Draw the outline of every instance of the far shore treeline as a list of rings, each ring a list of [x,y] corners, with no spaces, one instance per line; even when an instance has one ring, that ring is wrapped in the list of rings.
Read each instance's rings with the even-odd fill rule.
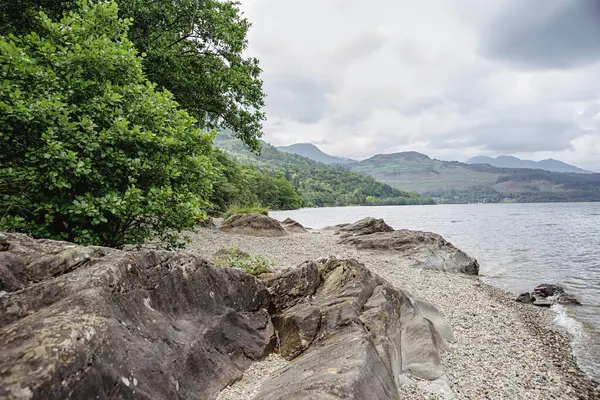
[[[250,24],[242,15],[236,2],[213,0],[102,1],[74,0],[5,0],[0,5],[0,230],[17,231],[38,237],[66,240],[86,245],[122,246],[141,243],[154,236],[170,247],[182,244],[181,232],[194,226],[208,215],[246,207],[280,209],[330,205],[431,204],[433,200],[402,191],[339,167],[329,166],[296,156],[287,157],[261,142],[264,99],[260,68],[257,59],[244,56]],[[228,139],[244,150],[244,157],[213,147],[216,132],[228,132]]]

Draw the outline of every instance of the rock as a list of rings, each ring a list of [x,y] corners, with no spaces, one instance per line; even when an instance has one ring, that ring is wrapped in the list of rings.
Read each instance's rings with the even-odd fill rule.
[[[265,215],[254,213],[248,214],[239,214],[233,215],[224,221],[219,228],[221,231],[256,236],[279,237],[288,235],[286,231],[278,221]]]
[[[547,297],[556,296],[554,295],[565,293],[565,291],[563,287],[559,285],[551,284],[539,284],[534,290],[532,294],[541,296],[542,297]]]
[[[542,307],[550,307],[554,304],[554,300],[551,299],[534,293],[533,295],[532,293],[533,303],[534,305]]]
[[[301,224],[294,220],[288,217],[282,223],[282,224],[284,228],[287,232],[298,233],[308,233],[308,232]]]
[[[581,305],[581,302],[573,295],[565,293],[565,290],[562,286],[553,284],[539,284],[531,294],[527,293],[522,294],[515,300],[525,303],[531,303],[537,306],[544,307],[550,307],[555,304],[570,305]],[[529,299],[525,297],[529,295]]]
[[[451,329],[443,317],[432,305],[405,292],[394,288],[355,260],[343,260],[331,259],[324,266],[309,262],[263,281],[271,294],[271,311],[278,334],[282,356],[293,361],[288,366],[276,372],[264,383],[257,398],[266,400],[325,399],[399,399],[397,386],[403,383],[399,375],[434,381],[444,375],[439,353],[447,341],[454,340]]]
[[[334,231],[338,231],[340,228],[345,227],[351,224],[347,223],[342,223],[333,226],[329,226],[322,229],[322,230],[326,231],[330,231],[330,230]]]
[[[471,275],[477,275],[479,270],[478,262],[463,251],[457,248],[437,234],[403,229],[391,232],[380,232],[366,235],[341,238],[339,243],[355,246],[357,249],[383,251],[392,251],[404,258],[407,264],[417,267],[449,272],[458,272]]]
[[[338,232],[342,238],[365,235],[371,234],[379,232],[391,232],[395,229],[385,223],[383,219],[376,219],[371,217],[367,217],[356,222],[342,227],[338,231]]]
[[[69,243],[31,239],[23,235],[7,234],[11,249],[0,253],[0,267],[2,282],[0,302],[0,399],[134,399],[210,399],[230,383],[240,378],[251,361],[260,359],[273,349],[274,331],[268,314],[269,294],[264,284],[248,274],[231,268],[218,268],[202,259],[164,251],[129,252],[93,247],[81,247]],[[9,283],[5,281],[7,270],[12,279]]]
[[[210,216],[205,219],[197,221],[197,225],[204,228],[213,229],[217,229],[217,227],[212,217],[211,218]]]
[[[570,294],[563,293],[556,296],[555,302],[558,304],[565,305],[581,305],[581,302],[574,296]]]
[[[527,304],[529,304],[533,303],[533,299],[530,293],[528,292],[523,292],[525,293],[521,293],[515,300],[515,301]]]
[[[8,240],[7,236],[1,233],[0,234],[0,251],[5,251],[9,249],[10,245],[10,244],[8,241]]]

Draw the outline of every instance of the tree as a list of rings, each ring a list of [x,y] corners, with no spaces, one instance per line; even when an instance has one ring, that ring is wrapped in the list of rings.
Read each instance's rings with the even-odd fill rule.
[[[213,136],[196,129],[197,121],[179,107],[169,92],[159,90],[143,76],[141,59],[127,36],[130,21],[118,18],[118,6],[113,2],[91,3],[81,0],[78,11],[69,12],[58,23],[42,13],[38,16],[39,32],[20,37],[0,37],[0,182],[10,182],[11,189],[0,193],[0,229],[19,230],[34,236],[73,241],[77,243],[120,247],[127,243],[140,243],[152,235],[157,235],[172,244],[177,244],[177,231],[193,226],[195,218],[203,218],[214,172],[208,157]]]
[[[225,0],[119,0],[120,16],[127,19],[133,18],[129,37],[141,54],[146,53],[143,63],[144,71],[149,80],[170,91],[178,102],[192,114],[205,129],[218,127],[227,128],[253,150],[258,151],[264,114],[260,111],[264,105],[264,94],[262,90],[261,70],[256,59],[242,55],[247,46],[247,34],[251,24],[241,15],[238,2]],[[3,0],[0,4],[0,34],[27,34],[33,31],[39,32],[41,26],[35,17],[41,9],[52,17],[59,18],[64,11],[76,9],[76,0]]]

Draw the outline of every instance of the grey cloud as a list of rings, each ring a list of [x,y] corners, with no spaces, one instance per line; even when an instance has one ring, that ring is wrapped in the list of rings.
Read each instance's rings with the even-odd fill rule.
[[[549,1],[529,0],[513,0],[508,6],[503,8],[484,34],[481,44],[481,52],[486,56],[528,68],[568,68],[593,63],[600,60],[600,3],[596,0],[553,0]]]
[[[461,147],[477,147],[490,152],[504,153],[565,151],[572,149],[572,140],[584,134],[588,131],[571,121],[566,120],[550,119],[543,120],[535,118],[528,119],[509,118],[505,119],[490,119],[458,132],[448,132],[449,139],[437,144],[438,149]],[[449,138],[463,138],[455,142]]]
[[[297,74],[275,74],[263,76],[265,90],[268,95],[266,102],[268,114],[272,116],[283,117],[303,123],[310,124],[315,123],[323,119],[328,111],[328,107],[327,94],[332,92],[333,88],[332,84],[328,82],[318,80],[309,76]]]
[[[375,31],[367,31],[357,36],[344,46],[342,46],[338,49],[333,51],[332,56],[331,55],[333,61],[340,64],[348,64],[355,60],[363,58],[383,47],[386,41],[385,36]]]

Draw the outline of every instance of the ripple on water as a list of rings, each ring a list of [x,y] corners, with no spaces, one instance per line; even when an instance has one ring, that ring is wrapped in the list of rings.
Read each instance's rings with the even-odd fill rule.
[[[550,204],[480,204],[464,205],[357,207],[308,209],[272,213],[273,217],[282,219],[288,216],[303,224],[317,229],[344,222],[350,222],[369,216],[385,219],[387,223],[397,229],[403,228],[435,232],[478,259],[481,273],[485,281],[513,292],[530,291],[540,283],[559,283],[581,300],[584,305],[570,309],[558,309],[555,323],[572,334],[575,355],[585,371],[600,381],[600,217],[600,203],[554,203]],[[586,334],[577,336],[581,330]]]

